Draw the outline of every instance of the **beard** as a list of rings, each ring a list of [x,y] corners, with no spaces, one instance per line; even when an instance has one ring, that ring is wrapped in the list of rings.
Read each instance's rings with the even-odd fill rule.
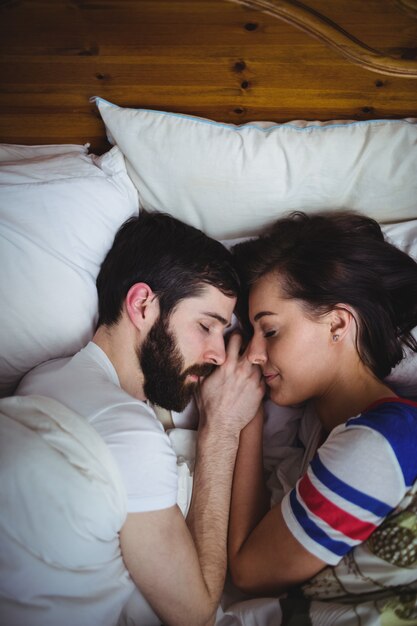
[[[183,410],[190,400],[197,386],[197,382],[185,382],[188,375],[206,376],[210,375],[216,366],[209,364],[195,364],[184,370],[184,359],[173,335],[168,326],[168,319],[159,317],[153,325],[142,345],[137,351],[138,361],[144,377],[144,393],[149,401],[165,409],[179,412]]]

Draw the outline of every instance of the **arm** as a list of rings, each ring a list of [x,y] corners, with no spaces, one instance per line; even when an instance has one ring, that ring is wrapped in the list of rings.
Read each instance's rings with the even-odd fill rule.
[[[177,507],[155,512],[129,514],[121,533],[122,553],[127,567],[134,581],[166,626],[206,626],[213,621],[223,587],[226,568],[226,542],[232,479],[240,431],[252,418],[258,408],[264,391],[258,368],[251,365],[246,358],[239,356],[240,336],[233,336],[229,342],[226,360],[202,385],[200,403],[201,416],[199,429],[192,501],[186,523]]]
[[[239,551],[246,539],[269,510],[269,495],[264,482],[263,469],[263,444],[262,440],[263,426],[263,411],[259,410],[255,418],[243,429],[241,433],[233,480],[228,543],[228,552],[233,575],[234,573],[234,557]],[[235,579],[239,572],[235,572]]]
[[[405,482],[402,468],[410,458],[410,442],[415,435],[415,428],[411,420],[404,429],[398,427],[400,415],[404,410],[404,405],[391,406],[383,410],[377,406],[332,431],[310,464],[308,471],[298,482],[297,489],[291,492],[291,496],[268,512],[253,530],[242,531],[231,544],[230,561],[237,584],[246,590],[258,592],[281,591],[294,584],[307,580],[327,564],[336,565],[344,555],[368,538],[405,495]],[[245,469],[239,462],[241,454],[250,454],[250,450],[241,448],[236,473]],[[391,442],[401,441],[396,454],[392,454],[393,447]],[[244,489],[244,480],[237,483],[240,492]],[[315,556],[302,547],[301,542],[310,548]],[[289,528],[293,529],[300,541],[296,540]]]
[[[166,626],[205,626],[217,608],[217,602],[210,596],[203,577],[194,543],[180,509],[175,506],[168,509],[144,513],[129,513],[120,534],[121,547],[125,564],[137,587]]]
[[[290,586],[308,579],[322,569],[326,564],[310,553],[297,541],[289,530],[283,518],[279,504],[269,511],[269,495],[264,484],[263,471],[262,446],[263,414],[259,411],[257,416],[241,433],[233,484],[228,546],[229,564],[234,583],[244,592],[257,594],[280,593]]]

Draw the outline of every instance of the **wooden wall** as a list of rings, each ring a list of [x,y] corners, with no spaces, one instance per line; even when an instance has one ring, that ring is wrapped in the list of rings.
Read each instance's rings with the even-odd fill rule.
[[[0,5],[0,142],[20,143],[90,142],[96,152],[106,149],[103,126],[89,97],[99,95],[119,105],[160,109],[196,114],[221,121],[241,123],[254,119],[282,121],[293,119],[358,119],[417,116],[417,80],[375,73],[350,61],[337,50],[294,26],[265,13],[224,0],[1,0]],[[417,55],[417,13],[414,0],[306,0],[309,6],[335,22],[351,36],[387,55],[415,64]]]

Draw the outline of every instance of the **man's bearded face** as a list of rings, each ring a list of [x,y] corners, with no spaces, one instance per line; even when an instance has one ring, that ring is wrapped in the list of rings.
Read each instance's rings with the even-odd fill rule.
[[[137,352],[140,366],[144,376],[144,391],[147,399],[154,404],[169,410],[182,411],[189,402],[198,383],[194,382],[186,382],[187,376],[191,375],[202,376],[208,376],[214,369],[216,365],[208,364],[195,364],[185,369],[184,359],[177,343],[169,327],[168,319],[159,317],[154,324],[143,343]]]

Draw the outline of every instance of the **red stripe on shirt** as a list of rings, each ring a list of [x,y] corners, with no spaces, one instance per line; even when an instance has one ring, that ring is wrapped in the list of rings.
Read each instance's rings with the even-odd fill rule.
[[[366,407],[362,412],[363,413],[371,410],[381,405],[387,403],[397,403],[409,405],[417,408],[417,402],[407,398],[397,397],[387,397],[377,400]]]
[[[366,540],[373,531],[378,527],[374,524],[361,520],[342,509],[333,503],[320,493],[312,483],[306,473],[299,483],[298,488],[299,494],[303,499],[309,511],[321,519],[334,529],[352,539],[362,541]]]

